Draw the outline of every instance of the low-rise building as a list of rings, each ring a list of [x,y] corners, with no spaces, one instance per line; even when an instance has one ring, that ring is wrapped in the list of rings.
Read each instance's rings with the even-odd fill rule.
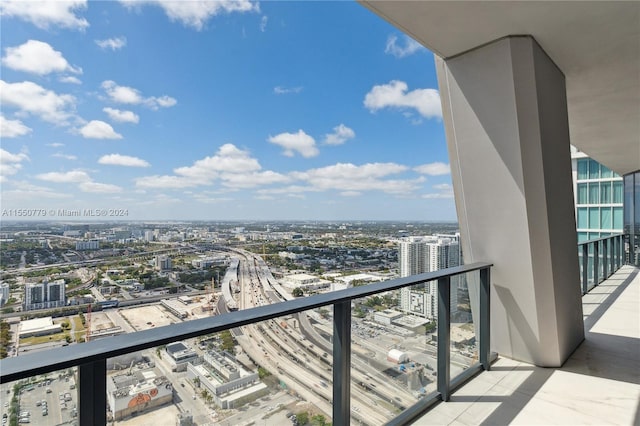
[[[260,381],[258,373],[245,370],[231,355],[225,352],[210,351],[204,354],[204,363],[197,365],[189,364],[187,369],[192,378],[198,378],[201,387],[205,388],[211,394],[216,405],[223,409],[237,408],[267,394],[268,390],[267,386]]]
[[[43,318],[38,318],[30,320],[21,321],[19,325],[19,338],[23,338],[35,336],[41,336],[59,333],[63,330],[60,324],[54,324],[52,317],[45,317]]]
[[[189,362],[195,363],[195,361],[198,357],[195,351],[183,342],[176,342],[167,345],[165,350],[169,357],[168,358],[172,368],[172,371],[185,371]]]
[[[107,395],[109,406],[113,416],[114,420],[118,421],[128,417],[142,413],[173,402],[173,388],[171,382],[164,376],[157,375],[155,370],[135,371],[137,372],[110,376],[107,377]]]

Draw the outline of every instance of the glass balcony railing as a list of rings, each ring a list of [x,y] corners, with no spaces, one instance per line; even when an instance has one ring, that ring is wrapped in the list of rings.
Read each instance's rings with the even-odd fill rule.
[[[600,283],[609,277],[625,263],[624,234],[617,234],[607,237],[586,241],[578,244],[578,251],[580,270],[580,277],[582,293],[585,294]]]
[[[268,303],[276,288],[265,289],[253,284],[241,286],[237,295],[242,306],[256,306],[206,318],[163,325],[161,316],[150,311],[145,318],[127,318],[125,322],[133,327],[138,320],[153,322],[156,327],[38,353],[26,354],[0,361],[0,390],[11,425],[28,419],[31,424],[134,424],[165,424],[186,416],[196,423],[249,424],[251,412],[259,412],[263,419],[307,415],[342,425],[353,423],[380,424],[408,424],[439,400],[447,401],[455,388],[483,369],[489,370],[492,355],[489,350],[489,279],[491,263],[476,263],[413,276],[275,303]],[[393,324],[393,313],[384,309],[384,301],[399,302],[399,289],[412,288],[430,308],[433,318],[412,317],[415,324]],[[468,288],[478,289],[479,309],[472,309]]]

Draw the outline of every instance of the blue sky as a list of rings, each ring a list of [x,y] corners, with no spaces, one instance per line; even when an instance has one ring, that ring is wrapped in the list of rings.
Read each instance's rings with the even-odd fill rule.
[[[0,3],[2,44],[0,93],[2,129],[0,166],[2,209],[126,209],[128,215],[119,219],[270,220],[456,220],[433,55],[363,7],[353,2],[249,2],[79,1],[42,3],[4,0]]]

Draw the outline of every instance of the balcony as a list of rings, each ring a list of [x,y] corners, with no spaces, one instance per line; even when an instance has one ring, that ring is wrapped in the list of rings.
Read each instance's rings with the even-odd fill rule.
[[[37,424],[46,424],[50,421],[75,423],[95,425],[111,423],[106,411],[111,408],[111,417],[132,421],[130,416],[141,418],[153,413],[151,399],[167,398],[166,403],[184,404],[184,380],[167,380],[171,373],[153,379],[154,386],[147,389],[138,382],[135,392],[121,395],[129,404],[128,408],[113,410],[114,396],[121,392],[107,386],[112,382],[135,381],[132,374],[133,362],[123,370],[130,376],[115,380],[108,364],[115,357],[152,349],[178,341],[228,330],[234,334],[249,358],[274,368],[282,383],[327,414],[332,414],[331,421],[335,424],[345,425],[354,422],[380,425],[389,421],[404,423],[410,422],[420,413],[440,400],[447,401],[456,387],[481,371],[489,369],[492,358],[489,349],[489,301],[490,263],[477,263],[424,274],[231,312],[215,316],[98,340],[48,351],[1,360],[0,367],[3,398],[13,390],[10,407],[14,423],[19,417]],[[428,285],[435,285],[437,306],[437,344],[432,346],[426,335],[417,336],[425,359],[436,354],[432,377],[427,378],[421,396],[399,388],[390,393],[386,388],[388,384],[378,378],[374,382],[366,372],[371,372],[376,359],[362,356],[366,342],[352,338],[352,303],[358,299],[411,286],[424,287]],[[314,360],[312,354],[297,350],[289,351],[288,339],[293,340],[293,335],[275,336],[269,330],[290,315],[311,311],[318,308],[332,313],[332,330],[327,330],[333,344]],[[452,324],[451,293],[458,290],[458,282],[451,279],[466,274],[469,287],[474,286],[479,290],[480,309],[477,315],[473,343],[467,344],[463,353],[452,337],[454,328],[463,325],[469,334],[474,327],[467,322]],[[269,357],[276,358],[278,351],[287,352],[292,362],[270,365]],[[305,365],[324,364],[329,373],[318,371],[311,375],[303,371]],[[368,412],[366,400],[381,409]],[[214,362],[225,364],[224,358],[214,354]],[[39,411],[29,419],[30,412],[37,406]],[[203,383],[208,373],[204,372],[198,383]],[[53,392],[49,388],[59,384],[63,386]],[[298,376],[290,372],[284,369],[301,371]],[[376,403],[367,393],[381,399]],[[382,368],[398,371],[389,364]],[[268,350],[264,340],[272,340]],[[59,404],[55,397],[61,389]],[[215,388],[209,393],[217,398]],[[77,413],[67,419],[69,412]],[[304,349],[297,340],[298,349]]]
[[[589,292],[582,297],[586,339],[561,368],[543,368],[501,357],[492,365],[496,355],[489,352],[489,264],[475,264],[259,307],[100,340],[47,352],[47,356],[32,354],[4,360],[0,363],[0,380],[3,384],[78,366],[79,424],[107,424],[107,360],[113,357],[153,348],[180,340],[244,326],[254,333],[265,332],[266,321],[322,307],[333,307],[333,356],[327,359],[332,370],[326,381],[333,381],[334,387],[321,380],[323,387],[314,391],[318,405],[331,412],[333,424],[365,422],[368,417],[355,408],[362,405],[353,394],[359,380],[355,368],[351,306],[356,299],[427,282],[438,282],[437,376],[430,393],[424,395],[406,409],[383,421],[381,416],[369,424],[479,424],[535,423],[539,424],[594,423],[610,422],[618,424],[637,423],[640,416],[637,405],[640,395],[640,322],[637,305],[640,294],[640,269],[629,265],[619,267],[622,254],[619,235],[605,241],[588,242],[578,252],[593,256],[587,264],[597,275],[582,271],[582,276],[589,276]],[[449,310],[452,277],[469,274],[468,284],[479,287],[480,311],[476,318],[477,340],[475,362],[463,368],[452,368],[451,316]],[[600,251],[587,248],[594,245],[609,248]],[[34,422],[46,424],[47,416]],[[146,409],[138,414],[145,416],[152,410]],[[296,388],[296,383],[289,382],[291,390]],[[181,386],[174,379],[173,388]]]
[[[526,363],[504,358],[499,359],[488,372],[484,372],[457,391],[448,403],[439,405],[418,420],[415,424],[461,425],[484,424],[543,424],[548,425],[587,424],[640,424],[640,313],[638,309],[640,298],[640,270],[636,267],[626,265],[583,297],[583,313],[585,325],[585,340],[561,368],[540,368]]]

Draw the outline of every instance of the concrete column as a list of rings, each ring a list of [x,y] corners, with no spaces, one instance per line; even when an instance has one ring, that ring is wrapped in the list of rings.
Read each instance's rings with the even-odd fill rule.
[[[461,231],[463,255],[466,263],[485,261],[495,263],[491,275],[491,350],[505,356],[543,366],[560,366],[584,338],[575,217],[574,212],[565,80],[563,74],[532,37],[515,36],[498,40],[458,56],[436,62],[450,157],[455,197]],[[470,285],[471,297],[477,299],[476,286]]]

